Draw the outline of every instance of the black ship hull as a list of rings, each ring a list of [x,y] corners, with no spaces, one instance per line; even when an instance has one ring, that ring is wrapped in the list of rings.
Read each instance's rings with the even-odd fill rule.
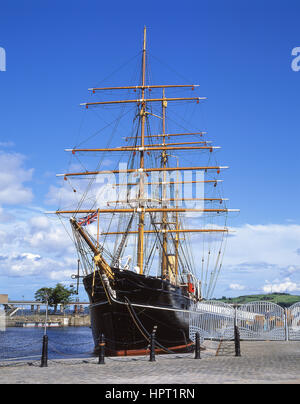
[[[189,337],[189,310],[194,300],[185,287],[175,286],[167,280],[138,274],[131,271],[121,270],[112,268],[114,275],[114,280],[109,283],[97,272],[86,276],[83,281],[91,303],[90,307],[92,331],[96,352],[98,347],[101,334],[105,335],[106,345],[106,355],[112,356],[125,355],[135,355],[144,353],[148,350],[150,334],[155,330],[158,353],[175,352],[190,352],[193,348],[193,344]]]

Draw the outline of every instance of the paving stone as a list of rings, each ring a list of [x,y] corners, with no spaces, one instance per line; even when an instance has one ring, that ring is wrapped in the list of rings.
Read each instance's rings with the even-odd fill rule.
[[[241,357],[229,356],[214,356],[211,350],[201,351],[201,359],[195,360],[193,354],[167,355],[156,356],[156,362],[150,362],[148,357],[105,358],[105,365],[99,365],[97,358],[55,360],[49,360],[47,368],[39,368],[39,362],[31,362],[31,366],[26,363],[6,363],[0,362],[0,384],[83,384],[87,383],[108,384],[208,384],[268,384],[291,383],[300,384],[300,341],[295,342],[269,341],[241,341]]]

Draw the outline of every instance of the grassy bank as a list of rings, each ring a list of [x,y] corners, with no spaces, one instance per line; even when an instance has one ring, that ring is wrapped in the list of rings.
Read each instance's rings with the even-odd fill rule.
[[[221,299],[215,299],[226,303],[233,304],[245,304],[254,301],[266,301],[270,302],[275,303],[283,307],[288,307],[292,305],[297,302],[300,302],[300,296],[287,294],[288,293],[274,293],[270,294],[265,294],[249,295],[241,296],[233,298],[222,297]]]

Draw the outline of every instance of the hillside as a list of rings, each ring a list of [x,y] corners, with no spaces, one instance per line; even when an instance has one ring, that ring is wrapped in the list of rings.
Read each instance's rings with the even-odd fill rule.
[[[243,304],[248,303],[252,301],[267,301],[278,304],[279,305],[283,307],[288,307],[297,302],[300,302],[300,296],[287,294],[288,293],[274,293],[270,294],[266,294],[248,295],[231,298],[222,297],[221,299],[215,299],[226,303],[233,304]]]

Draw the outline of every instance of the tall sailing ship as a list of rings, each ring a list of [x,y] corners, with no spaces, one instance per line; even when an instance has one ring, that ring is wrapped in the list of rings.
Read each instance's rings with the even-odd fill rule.
[[[126,355],[142,353],[148,348],[151,333],[155,332],[158,352],[185,352],[192,349],[193,343],[189,330],[189,316],[198,301],[211,297],[221,269],[225,244],[228,233],[226,222],[228,212],[236,210],[226,208],[226,199],[221,197],[221,173],[226,167],[213,163],[216,146],[206,139],[206,131],[191,132],[170,130],[169,112],[173,105],[199,103],[206,97],[187,96],[183,97],[168,96],[167,93],[192,90],[197,90],[198,84],[153,85],[148,81],[146,39],[146,28],[144,28],[140,81],[137,85],[91,88],[91,94],[110,94],[122,92],[128,94],[127,99],[94,101],[81,104],[88,109],[118,107],[121,117],[125,115],[123,107],[134,106],[129,112],[133,112],[132,128],[125,145],[114,147],[75,147],[67,149],[75,159],[81,156],[97,157],[96,168],[88,169],[84,164],[85,170],[60,174],[79,200],[75,207],[60,209],[55,212],[60,218],[69,220],[82,271],[83,284],[89,297],[93,338],[97,349],[101,333],[106,337],[106,355]],[[192,159],[198,163],[187,166],[186,162]],[[124,134],[117,128],[117,138]],[[110,169],[103,169],[109,164],[114,166]]]

